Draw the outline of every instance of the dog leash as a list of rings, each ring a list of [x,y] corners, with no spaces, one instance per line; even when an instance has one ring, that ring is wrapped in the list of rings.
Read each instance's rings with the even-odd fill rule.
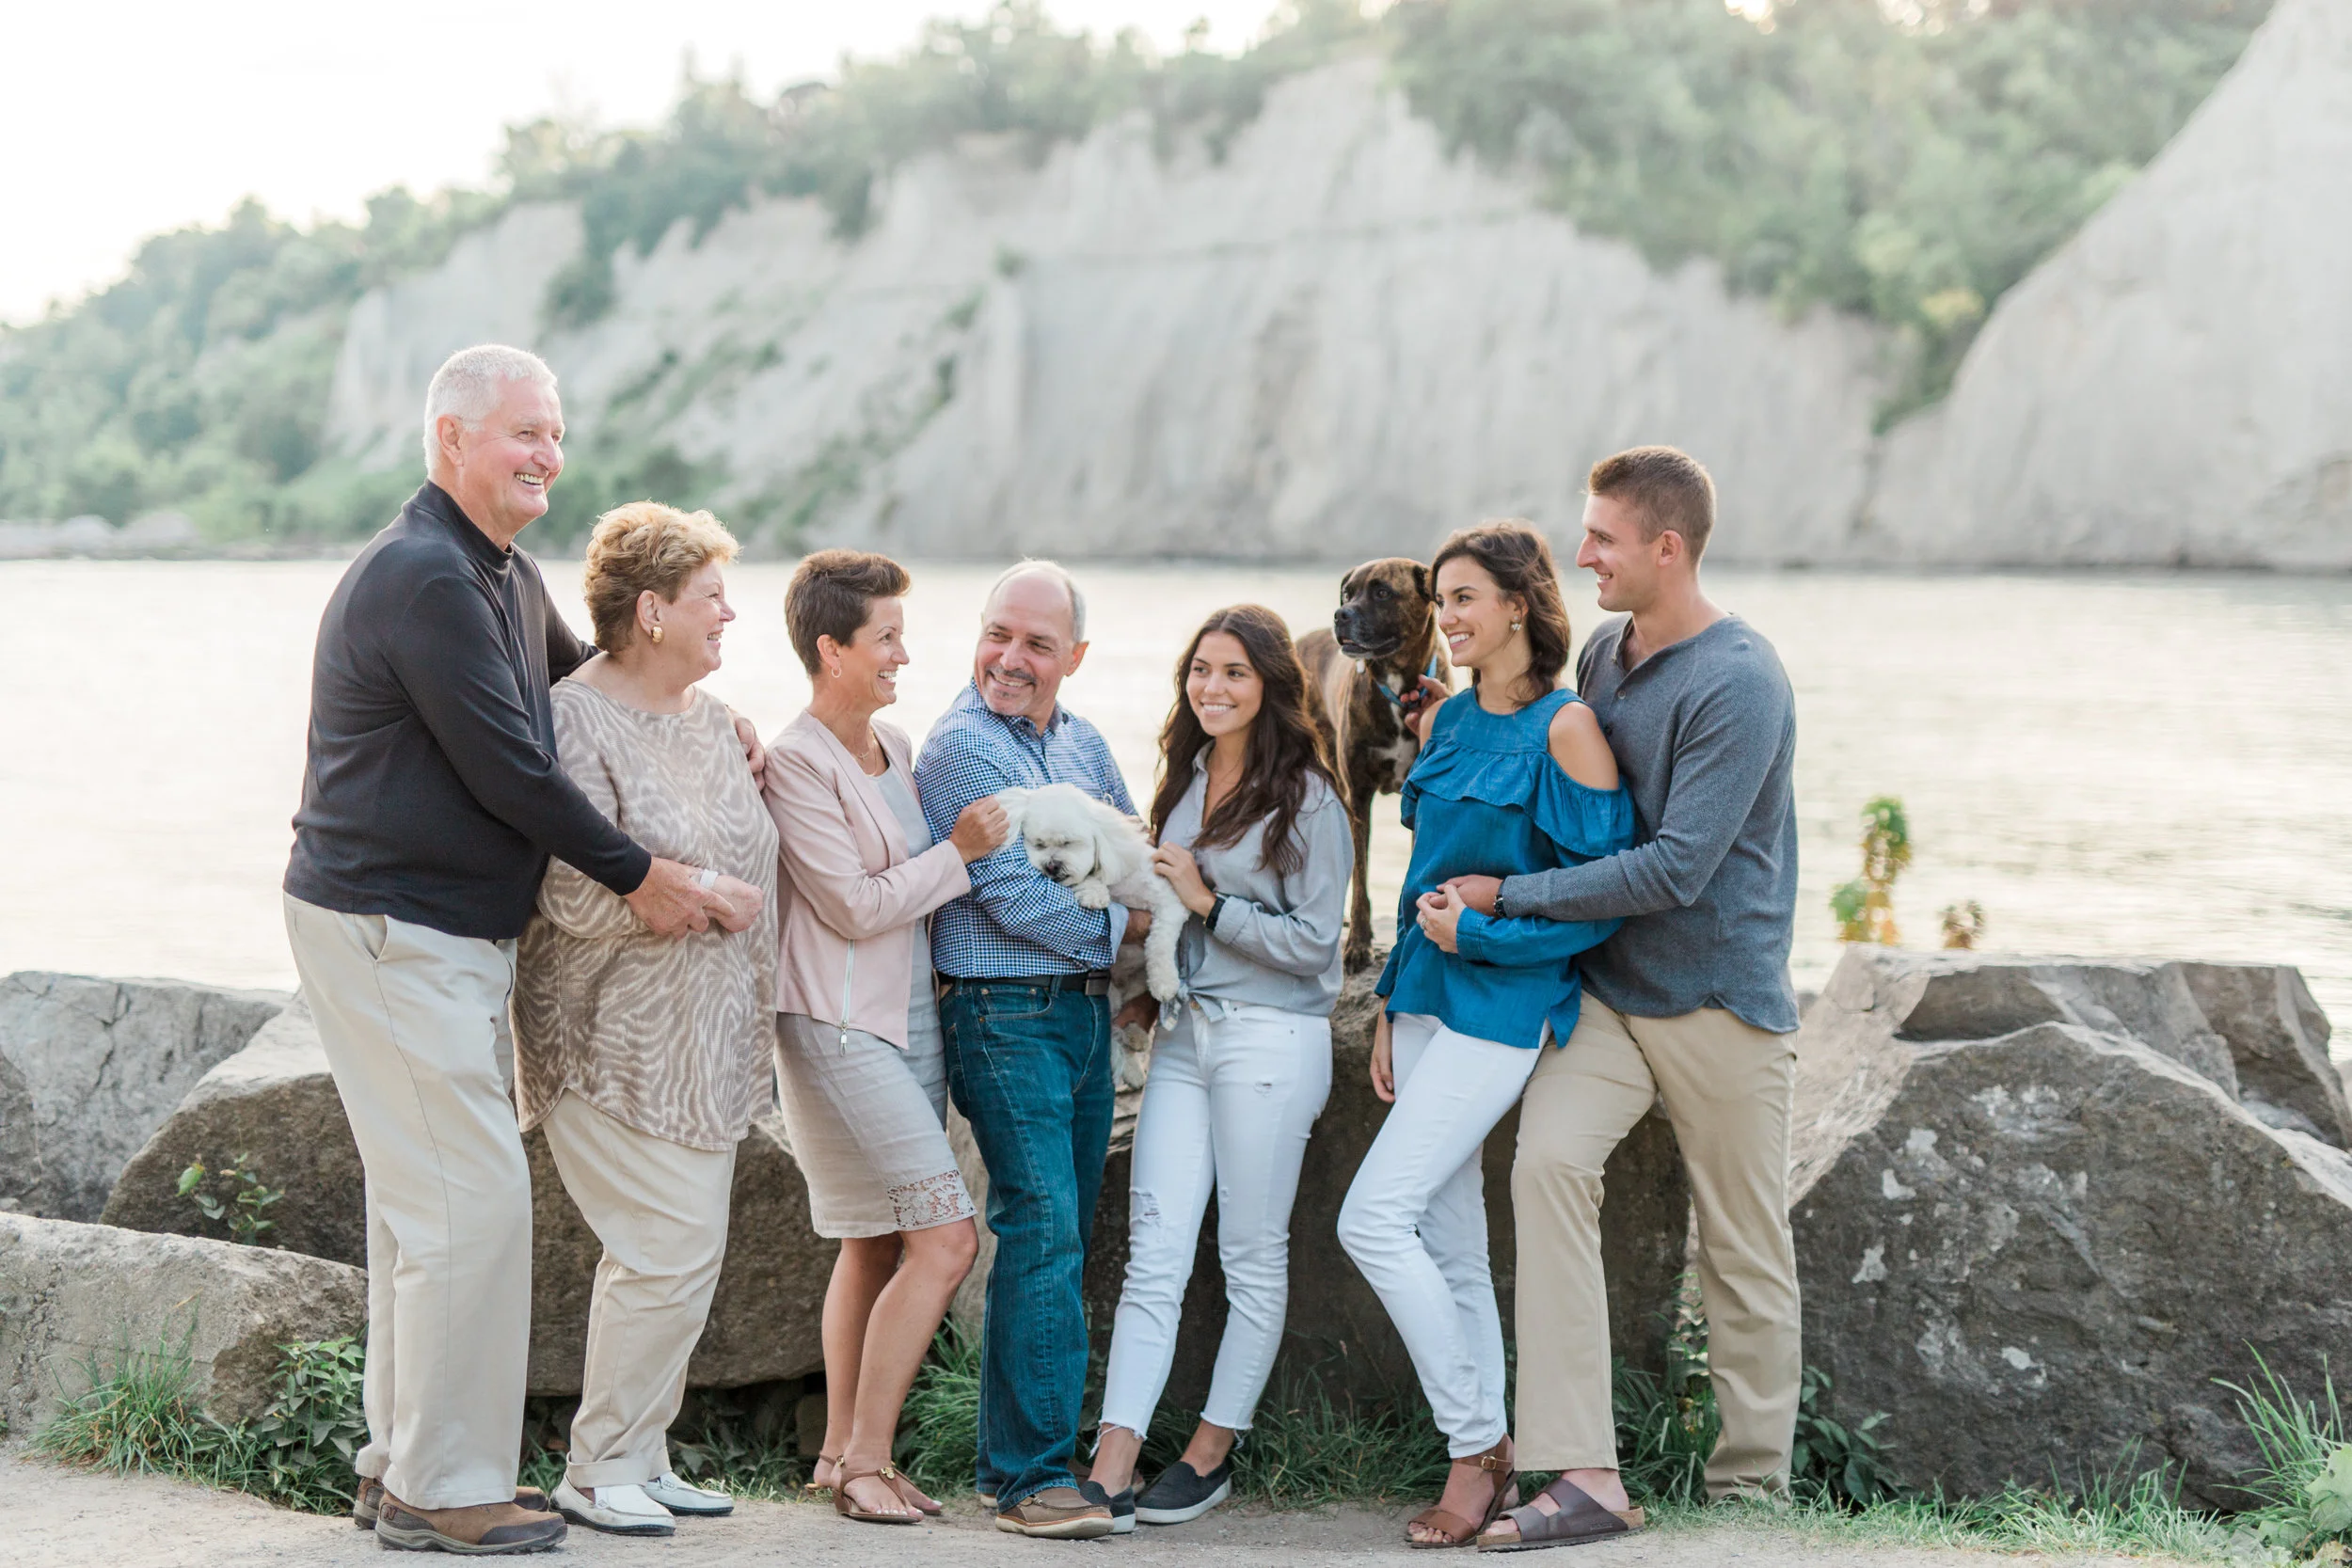
[[[1388,687],[1383,679],[1375,674],[1375,687],[1402,713],[1405,707],[1405,698],[1398,692]],[[1427,679],[1437,679],[1439,672],[1438,654],[1433,651],[1427,667],[1423,673],[1423,677]]]

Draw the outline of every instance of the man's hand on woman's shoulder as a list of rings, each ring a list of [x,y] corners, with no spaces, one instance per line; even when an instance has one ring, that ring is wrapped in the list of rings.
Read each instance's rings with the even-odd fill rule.
[[[763,784],[768,762],[767,752],[751,720],[730,708],[728,712],[737,737],[744,748],[746,762],[755,785]]]

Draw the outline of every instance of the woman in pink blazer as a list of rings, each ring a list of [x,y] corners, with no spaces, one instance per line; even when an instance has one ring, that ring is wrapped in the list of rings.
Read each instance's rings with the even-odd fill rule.
[[[946,843],[933,844],[914,790],[908,737],[875,716],[896,700],[896,674],[905,663],[902,597],[911,581],[898,562],[865,551],[827,550],[806,558],[787,591],[787,630],[812,681],[812,702],[771,743],[764,791],[779,832],[781,954],[777,988],[779,1083],[792,1149],[807,1181],[815,1229],[842,1242],[823,1311],[828,1423],[814,1485],[832,1490],[836,1512],[862,1522],[912,1524],[940,1509],[889,1463],[902,1402],[948,1306],[976,1256],[975,1211],[945,1132],[946,1077],[930,958],[928,914],[969,889],[966,863],[997,850],[1008,836],[1004,812],[987,798],[965,809]]]

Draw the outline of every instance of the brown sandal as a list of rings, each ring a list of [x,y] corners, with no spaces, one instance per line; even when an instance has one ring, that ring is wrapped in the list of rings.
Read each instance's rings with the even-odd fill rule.
[[[1518,1507],[1518,1497],[1514,1462],[1504,1451],[1510,1442],[1507,1436],[1484,1452],[1452,1460],[1454,1465],[1471,1465],[1499,1477],[1483,1517],[1475,1521],[1433,1505],[1406,1523],[1407,1544],[1416,1549],[1454,1548],[1468,1545],[1507,1510]],[[1423,1541],[1411,1539],[1411,1530],[1417,1527],[1439,1531],[1445,1539]]]
[[[1644,1509],[1609,1510],[1564,1477],[1554,1481],[1541,1495],[1549,1495],[1562,1506],[1549,1513],[1532,1504],[1506,1511],[1502,1516],[1510,1519],[1518,1533],[1513,1539],[1487,1539],[1498,1519],[1492,1516],[1476,1539],[1479,1551],[1519,1551],[1581,1544],[1635,1533],[1646,1527]]]
[[[833,1485],[818,1482],[813,1480],[802,1485],[801,1490],[804,1497],[814,1498],[831,1497],[834,1489]],[[832,1465],[837,1467],[841,1462],[839,1456],[827,1455],[820,1452],[815,1457],[818,1465]]]
[[[903,1501],[926,1516],[936,1517],[943,1515],[944,1509],[941,1504],[930,1498],[903,1473],[896,1471],[895,1467],[888,1470],[885,1477]]]
[[[833,1492],[834,1508],[841,1516],[858,1522],[890,1525],[918,1525],[923,1517],[921,1513],[885,1513],[870,1511],[857,1504],[850,1496],[849,1486],[859,1479],[880,1479],[898,1493],[900,1476],[893,1465],[886,1463],[882,1466],[852,1471],[843,1468],[838,1469]],[[900,1493],[900,1497],[911,1508],[915,1506]]]

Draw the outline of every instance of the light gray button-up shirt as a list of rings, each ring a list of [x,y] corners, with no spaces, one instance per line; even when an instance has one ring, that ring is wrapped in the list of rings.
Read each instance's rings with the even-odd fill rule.
[[[1235,1005],[1258,1004],[1294,1012],[1327,1017],[1342,989],[1342,937],[1353,863],[1352,834],[1344,804],[1321,779],[1311,778],[1292,834],[1304,852],[1299,869],[1286,877],[1261,863],[1264,821],[1253,824],[1231,846],[1193,850],[1204,879],[1215,892],[1227,895],[1212,931],[1199,915],[1188,918],[1180,953],[1185,993],[1213,1018]],[[1191,847],[1201,827],[1208,747],[1195,758],[1193,783],[1170,814],[1161,842]]]

